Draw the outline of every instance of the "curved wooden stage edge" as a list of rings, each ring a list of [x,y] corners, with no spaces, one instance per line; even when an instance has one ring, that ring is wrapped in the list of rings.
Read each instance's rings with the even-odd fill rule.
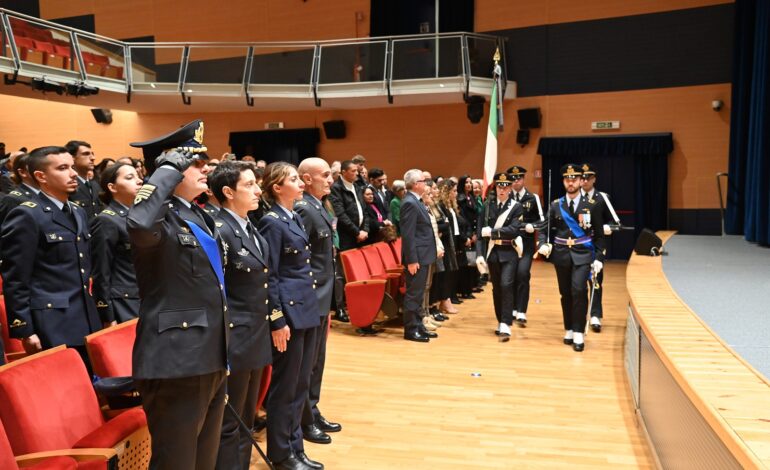
[[[770,468],[770,383],[722,341],[677,295],[663,273],[661,257],[633,256],[627,266],[626,280],[630,303],[625,346],[625,362],[638,416],[660,467],[682,469]],[[658,232],[665,243],[674,232]],[[692,275],[709,275],[703,272]]]

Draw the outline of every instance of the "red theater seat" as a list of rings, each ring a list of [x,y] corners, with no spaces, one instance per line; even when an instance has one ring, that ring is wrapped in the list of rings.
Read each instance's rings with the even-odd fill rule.
[[[402,251],[402,240],[400,237],[393,241],[390,245],[391,249],[394,256],[397,261],[398,264],[402,264],[401,249]]]
[[[377,317],[385,297],[385,291],[387,287],[387,279],[372,279],[362,252],[354,249],[341,252],[340,255],[346,280],[345,289],[346,301],[351,323],[357,327],[369,327]]]
[[[57,53],[56,46],[52,43],[36,40],[34,42],[36,50],[43,53],[43,64],[53,67],[64,68],[68,65],[68,59],[67,55],[61,55]]]
[[[149,462],[149,436],[144,411],[139,407],[129,409],[108,421],[103,416],[86,369],[79,354],[74,350],[60,346],[0,367],[0,418],[7,431],[12,449],[15,455],[66,449],[90,455],[101,455],[102,463],[110,461],[121,468],[146,468]]]
[[[385,266],[376,247],[372,245],[368,245],[360,248],[372,278],[377,279],[386,279],[388,282],[388,292],[393,299],[398,299],[400,294],[399,289],[401,286],[401,272],[389,272]]]
[[[3,346],[4,346],[4,351],[6,358],[6,362],[12,361],[27,356],[20,340],[10,338],[7,322],[7,317],[4,300],[4,296],[0,294],[0,323],[2,326],[1,330]]]
[[[94,374],[99,377],[123,377],[132,375],[132,351],[136,336],[136,326],[139,319],[135,319],[104,329],[85,337],[85,343],[88,355],[91,362]]]
[[[38,470],[73,470],[78,468],[78,461],[69,456],[65,455],[45,456],[50,453],[32,454],[28,454],[20,456],[14,456],[11,446],[4,428],[0,422],[0,468],[7,470],[16,470],[20,468]],[[105,468],[104,461],[96,462],[101,464],[99,468]]]

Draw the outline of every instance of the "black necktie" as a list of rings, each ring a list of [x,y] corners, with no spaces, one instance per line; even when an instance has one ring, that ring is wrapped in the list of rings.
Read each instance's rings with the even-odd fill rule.
[[[255,235],[255,230],[251,222],[247,222],[247,234],[254,243],[256,246],[259,253],[262,254],[262,251],[259,243],[258,240]]]
[[[62,211],[68,219],[73,225],[76,229],[77,231],[77,224],[76,219],[72,210],[68,202],[65,202],[62,207]]]
[[[518,203],[520,201],[520,197],[519,193],[516,193],[515,195],[515,199]]]
[[[571,215],[573,215],[574,217],[575,211],[574,199],[571,199],[569,204],[569,208]]]

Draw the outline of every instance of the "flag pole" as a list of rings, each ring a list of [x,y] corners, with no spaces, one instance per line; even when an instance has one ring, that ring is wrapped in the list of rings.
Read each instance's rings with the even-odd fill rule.
[[[490,103],[489,121],[487,129],[487,134],[483,174],[483,193],[485,198],[489,186],[493,180],[497,168],[498,142],[497,136],[498,132],[503,130],[502,96],[500,96],[500,79],[502,70],[499,64],[501,57],[499,48],[496,48],[493,58],[494,62],[493,73],[493,85]]]

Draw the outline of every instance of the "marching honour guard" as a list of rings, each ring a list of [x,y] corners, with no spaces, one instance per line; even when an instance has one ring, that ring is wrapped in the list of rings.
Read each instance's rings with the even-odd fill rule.
[[[606,222],[602,227],[602,231],[605,236],[611,236],[613,229],[607,222],[613,223],[617,229],[621,224],[619,218],[606,193],[596,190],[595,185],[597,174],[594,167],[586,162],[581,168],[583,175],[582,191],[585,198],[596,205],[596,210],[602,214],[602,220]],[[603,279],[604,272],[602,271],[597,276],[590,315],[590,326],[592,330],[597,333],[601,332],[603,313],[602,305]]]
[[[600,273],[603,267],[605,245],[602,230],[594,230],[594,227],[602,227],[604,222],[595,202],[591,202],[581,194],[582,174],[581,168],[574,164],[566,164],[561,169],[566,195],[551,202],[547,216],[548,228],[539,234],[539,253],[550,258],[555,267],[561,300],[565,333],[564,343],[572,346],[575,351],[580,352],[584,351],[584,340],[588,303],[587,285],[591,277]]]

